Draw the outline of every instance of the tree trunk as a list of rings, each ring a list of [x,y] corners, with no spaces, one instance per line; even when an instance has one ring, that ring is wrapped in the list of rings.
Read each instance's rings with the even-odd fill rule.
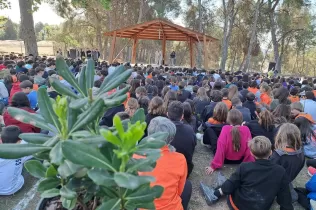
[[[202,44],[200,39],[197,45],[197,67],[200,68],[202,67]],[[198,0],[198,4],[199,26],[199,32],[202,33],[202,7],[201,0]]]
[[[269,0],[268,3],[270,11],[269,12],[269,18],[271,30],[271,37],[273,46],[274,54],[274,61],[277,63],[279,59],[279,48],[277,39],[276,34],[276,29],[275,16],[274,12],[275,6],[272,6],[272,4],[271,0]],[[276,70],[280,73],[279,69],[278,68],[276,64]],[[275,4],[277,4],[276,2]]]
[[[255,43],[256,39],[257,24],[259,15],[260,8],[260,4],[261,0],[257,0],[257,2],[255,10],[255,17],[251,30],[251,36],[247,54],[243,70],[245,73],[248,70],[250,61],[251,59],[252,52],[254,43]]]
[[[25,54],[33,54],[34,58],[38,55],[38,48],[37,44],[35,31],[34,27],[34,23],[32,11],[33,0],[19,0],[20,11],[21,19],[21,25],[20,23],[21,28],[21,32],[22,38],[24,42],[25,48]]]
[[[139,0],[140,2],[139,12],[138,19],[137,24],[138,22],[138,24],[142,22],[143,16],[144,2],[144,0]]]

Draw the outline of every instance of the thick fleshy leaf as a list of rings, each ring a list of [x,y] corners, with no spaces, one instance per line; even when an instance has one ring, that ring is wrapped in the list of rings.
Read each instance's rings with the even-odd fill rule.
[[[84,138],[93,136],[94,135],[89,132],[90,131],[84,130],[80,130],[82,131],[77,131],[72,133],[71,136],[74,138]]]
[[[76,192],[71,190],[68,188],[66,187],[68,186],[63,186],[60,190],[60,195],[65,198],[67,199],[71,199],[70,200],[75,198],[77,195],[77,193]]]
[[[86,73],[85,75],[86,70],[86,66],[85,64],[82,68],[78,79],[79,85],[84,94],[84,96],[88,96],[87,90],[86,87]]]
[[[143,122],[145,122],[146,117],[145,114],[144,109],[142,108],[140,109],[139,109],[136,111],[131,119],[131,123],[134,124],[138,121]]]
[[[83,188],[87,189],[91,187],[93,185],[94,185],[93,181],[87,178],[88,179],[76,178],[70,178],[66,185],[67,187],[68,188],[75,191],[81,188]]]
[[[8,107],[8,111],[11,116],[15,119],[21,122],[28,124],[30,124],[36,127],[51,131],[51,132],[55,132],[56,130],[45,121],[40,115],[36,114],[30,113],[22,109],[17,108],[13,107]]]
[[[111,99],[119,96],[124,95],[130,90],[130,86],[128,85],[122,89],[116,91],[112,94],[106,97],[106,98]]]
[[[122,187],[127,189],[134,190],[140,186],[141,185],[155,181],[155,178],[151,176],[136,176],[131,174],[120,172],[118,172],[114,174],[114,179],[116,183],[119,187]]]
[[[57,171],[53,164],[52,164],[47,168],[45,176],[48,177],[56,177],[57,175]]]
[[[60,184],[60,179],[59,179],[56,177],[51,177],[47,178],[41,181],[38,186],[37,190],[40,192],[42,192],[48,190],[53,189],[59,186]]]
[[[62,95],[70,96],[72,98],[76,98],[74,99],[81,97],[79,96],[73,92],[73,90],[69,87],[61,83],[58,79],[54,78],[50,78],[50,82],[52,86],[56,91]]]
[[[27,142],[29,143],[36,144],[42,144],[46,142],[47,141],[52,138],[52,137],[45,134],[37,133],[24,133],[19,135],[20,139],[22,139]]]
[[[46,151],[51,149],[51,147],[41,146],[43,145],[27,144],[0,144],[0,158],[9,159],[15,159],[27,156],[32,155],[36,153]]]
[[[69,209],[69,210],[74,208],[77,202],[77,198],[69,199],[62,197],[61,198],[62,204],[64,208]]]
[[[108,84],[114,80],[115,80],[117,76],[122,74],[125,70],[125,67],[123,66],[118,66],[120,67],[116,67],[112,74],[110,74],[106,77],[105,78],[103,82],[100,87],[100,90],[103,90],[107,84]]]
[[[104,89],[99,88],[101,89],[100,90],[99,95],[100,95],[116,88],[121,84],[127,80],[131,75],[131,73],[134,71],[130,69],[131,70],[126,70],[121,74],[107,84],[104,88]]]
[[[80,109],[84,107],[88,102],[88,98],[86,97],[84,98],[82,98],[74,100],[70,102],[69,107],[73,109]]]
[[[41,195],[42,198],[52,198],[60,195],[59,191],[61,190],[55,188],[53,189],[52,189],[42,192]]]
[[[59,130],[61,129],[61,125],[56,114],[53,109],[53,107],[51,103],[49,96],[48,98],[47,90],[43,88],[39,88],[39,89],[37,92],[38,101],[38,105],[40,109],[40,112],[44,119],[48,122],[53,125]]]
[[[77,121],[70,132],[71,133],[78,130],[87,125],[97,118],[102,112],[100,114],[100,111],[102,111],[104,107],[104,102],[101,98],[97,100],[96,100],[89,109],[84,112],[78,117]]]
[[[46,160],[46,161],[50,160],[49,155],[50,150],[49,152],[48,150],[46,151],[33,154],[33,157],[40,160]]]
[[[58,173],[62,176],[60,177],[66,178],[74,174],[79,171],[79,170],[83,168],[83,166],[75,164],[68,160],[65,160],[58,168]]]
[[[80,110],[76,110],[69,107],[68,106],[67,114],[68,130],[69,131],[71,130],[73,126],[77,121],[78,116],[80,112]]]
[[[76,140],[77,142],[81,142],[85,144],[88,144],[94,146],[92,145],[98,146],[107,142],[103,137],[104,136],[90,136],[92,137],[81,138]]]
[[[88,90],[93,87],[94,82],[95,68],[95,63],[93,59],[88,59],[87,63],[86,72],[85,70],[86,78],[86,89]]]
[[[104,138],[105,139],[109,142],[117,146],[121,145],[122,143],[120,139],[110,131],[106,129],[100,129],[100,133]],[[124,133],[124,130],[123,131]]]
[[[131,158],[128,163],[127,166],[127,172],[129,173],[137,171],[142,172],[149,172],[153,170],[155,166],[156,161],[149,158],[137,159]]]
[[[106,171],[102,169],[99,169],[96,168],[89,170],[88,173],[89,178],[93,180],[95,184],[105,186],[112,187],[110,186],[115,186],[116,184],[114,180],[114,179],[113,175],[111,175]]]
[[[37,178],[41,178],[45,177],[46,171],[47,170],[40,161],[34,160],[30,160],[26,162],[25,161],[24,167],[25,165],[26,170],[33,176]]]
[[[69,69],[62,56],[57,56],[56,59],[56,68],[60,76],[61,76],[74,88],[80,93],[83,95],[85,95],[79,86],[79,85],[71,71],[69,71]]]
[[[50,137],[52,138],[50,139],[43,144],[43,146],[47,146],[52,147],[54,146],[60,141],[59,136],[52,136],[54,137]]]
[[[126,200],[128,200],[128,202],[139,203],[144,203],[151,202],[155,199],[160,197],[162,194],[164,190],[164,188],[160,186],[155,186],[151,188],[149,184],[145,184],[141,186],[138,189],[131,193],[126,196]],[[139,206],[136,207],[140,208]]]
[[[107,108],[111,108],[117,106],[121,104],[127,99],[127,95],[125,94],[120,96],[119,96],[112,99],[104,99],[104,104]]]
[[[63,159],[62,151],[61,146],[62,142],[60,140],[51,150],[49,156],[51,160],[51,163],[53,163],[57,165],[60,165],[62,163]]]
[[[112,171],[117,171],[112,166],[109,160],[108,160],[102,155],[98,149],[89,145],[84,144],[68,140],[70,141],[64,141],[62,145],[62,151],[65,158],[76,164],[77,164],[89,167],[96,167],[101,168]]]
[[[116,199],[112,199],[107,201],[105,201],[95,210],[120,210],[120,207],[121,199],[117,198]]]

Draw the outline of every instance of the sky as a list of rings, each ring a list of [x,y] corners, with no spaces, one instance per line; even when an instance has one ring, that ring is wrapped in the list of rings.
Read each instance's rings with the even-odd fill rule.
[[[33,17],[35,23],[39,22],[46,23],[52,25],[57,25],[61,23],[64,19],[59,16],[55,13],[51,7],[51,6],[46,3],[42,3],[40,6],[38,11],[34,13]],[[4,16],[9,18],[14,22],[19,23],[20,21],[20,16],[19,5],[18,0],[9,0],[10,3],[11,1],[11,9],[1,10],[0,11],[0,16]]]

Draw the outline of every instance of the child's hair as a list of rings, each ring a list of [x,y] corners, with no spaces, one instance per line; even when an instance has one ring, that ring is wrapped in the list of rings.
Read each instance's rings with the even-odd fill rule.
[[[143,96],[138,99],[139,107],[139,108],[143,108],[145,111],[146,112],[147,112],[150,100],[147,96]]]
[[[147,96],[147,91],[145,87],[137,87],[136,92],[137,95],[138,93],[139,97],[146,96]]]
[[[122,121],[130,118],[129,114],[126,112],[120,112],[116,113],[116,114]]]
[[[33,83],[31,81],[27,80],[26,80],[22,82],[21,82],[19,86],[22,90],[23,89],[28,88],[33,89]]]
[[[297,150],[301,148],[302,144],[301,139],[301,135],[300,131],[296,125],[288,123],[284,123],[280,128],[276,136],[275,141],[275,149],[279,149],[284,150],[287,148],[291,148],[295,150]]]
[[[183,116],[185,117],[183,117],[186,122],[189,123],[192,121],[192,110],[191,106],[189,102],[185,102],[181,105],[183,105],[183,111],[184,109]]]
[[[220,91],[222,92],[222,96],[227,98],[229,93],[229,90],[226,88],[224,88]]]
[[[301,140],[304,144],[309,139],[316,138],[316,135],[312,128],[313,127],[313,123],[310,122],[307,118],[303,117],[297,117],[294,121],[294,125],[296,125],[299,129],[301,133]]]
[[[16,143],[20,140],[19,135],[22,133],[19,127],[14,125],[10,125],[2,129],[1,136],[2,142],[5,143]]]
[[[273,124],[274,123],[274,119],[272,114],[269,110],[265,109],[266,110],[262,110],[259,114],[259,123],[262,127],[268,131]]]
[[[196,85],[195,86],[194,85],[192,89],[194,93],[197,93],[199,88],[200,87]]]
[[[157,96],[153,98],[152,99],[149,104],[148,110],[148,114],[149,113],[153,115],[160,115],[160,116],[164,114],[165,114],[165,110],[163,106],[163,99]]]
[[[94,87],[100,88],[102,83],[101,80],[96,80],[94,83]]]
[[[22,82],[30,79],[29,78],[27,75],[23,74],[19,75],[18,78],[19,82]]]
[[[130,98],[127,103],[127,108],[126,106],[128,114],[131,116],[134,114],[139,107],[138,101],[134,98]]]
[[[204,101],[209,101],[209,97],[207,95],[206,89],[204,87],[200,87],[197,92],[197,98],[200,100],[204,100],[202,101],[206,100]]]
[[[248,92],[246,96],[246,98],[247,100],[252,102],[253,101],[255,100],[255,94],[251,93],[253,92]]]
[[[218,102],[215,107],[214,109],[213,118],[215,120],[219,122],[226,122],[227,117],[228,113],[228,109],[226,104],[222,102]]]
[[[227,122],[234,127],[232,128],[231,133],[233,143],[233,147],[234,151],[238,152],[240,148],[240,143],[241,137],[240,132],[238,126],[240,126],[241,125],[243,121],[243,117],[241,112],[240,111],[236,109],[233,109],[228,112]]]
[[[271,154],[271,143],[269,139],[263,136],[258,136],[252,139],[252,140],[248,142],[248,146],[251,152],[256,158],[261,159],[267,159]]]

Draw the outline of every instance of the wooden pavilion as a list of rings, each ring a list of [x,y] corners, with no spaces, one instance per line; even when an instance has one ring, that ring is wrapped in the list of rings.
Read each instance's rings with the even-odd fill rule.
[[[110,32],[106,32],[104,35],[113,37],[110,51],[109,62],[113,62],[116,42],[116,38],[128,38],[133,40],[132,55],[131,63],[136,63],[136,55],[137,43],[139,39],[154,40],[162,40],[162,56],[163,64],[166,60],[166,41],[186,41],[189,43],[190,51],[190,63],[191,67],[195,67],[194,50],[194,45],[199,42],[203,42],[204,46],[204,69],[208,68],[208,51],[207,47],[210,44],[208,43],[218,41],[218,39],[206,35],[192,30],[175,24],[165,20],[160,19],[156,19],[151,21],[120,29],[115,30]]]

